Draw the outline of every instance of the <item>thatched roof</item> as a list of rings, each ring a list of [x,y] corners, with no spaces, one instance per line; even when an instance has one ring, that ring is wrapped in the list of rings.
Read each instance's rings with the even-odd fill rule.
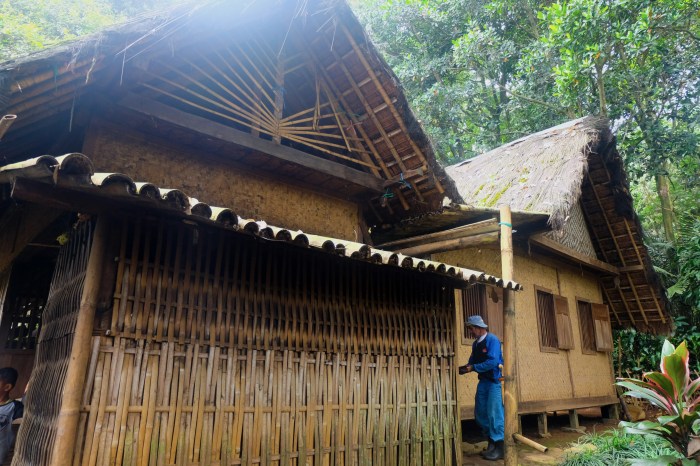
[[[504,145],[475,158],[446,168],[447,173],[454,181],[465,203],[476,208],[493,208],[500,204],[509,204],[513,210],[549,214],[548,224],[552,230],[563,231],[580,208],[598,260],[608,263],[618,268],[618,274],[602,277],[604,297],[611,309],[614,323],[622,327],[633,326],[644,331],[665,333],[671,330],[671,324],[665,292],[652,265],[642,238],[642,228],[634,210],[622,159],[616,149],[615,140],[607,120],[595,117],[585,117],[540,132]]]
[[[573,205],[577,203],[581,195],[581,185],[587,169],[587,156],[590,147],[597,146],[609,130],[606,119],[587,117],[566,123],[517,140],[473,158],[446,168],[449,175],[454,181],[466,204],[478,207],[496,207],[501,204],[508,204],[513,210],[550,214],[549,222],[553,229],[561,229]]]
[[[234,2],[215,0],[184,5],[150,14],[91,36],[0,65],[0,101],[3,113],[18,114],[18,119],[6,136],[0,149],[3,163],[15,162],[41,152],[80,151],[79,137],[86,118],[95,114],[159,134],[168,140],[200,146],[209,152],[238,153],[231,144],[213,143],[211,137],[201,137],[168,121],[154,124],[152,115],[139,118],[124,101],[141,103],[152,101],[246,132],[265,135],[265,124],[274,130],[280,126],[263,119],[260,125],[241,102],[258,82],[262,95],[283,95],[284,103],[283,118],[316,118],[313,123],[306,121],[281,136],[281,144],[348,167],[320,182],[319,175],[290,162],[271,164],[263,150],[241,160],[256,169],[272,171],[275,176],[286,177],[355,199],[370,198],[369,223],[395,220],[438,208],[446,192],[452,198],[460,197],[437,162],[429,140],[410,109],[398,80],[371,42],[344,0],[316,0],[292,2],[276,0]],[[340,176],[354,171],[375,177],[374,192],[368,194],[365,186],[349,183]],[[283,62],[285,79],[283,88],[274,83],[275,65]]]

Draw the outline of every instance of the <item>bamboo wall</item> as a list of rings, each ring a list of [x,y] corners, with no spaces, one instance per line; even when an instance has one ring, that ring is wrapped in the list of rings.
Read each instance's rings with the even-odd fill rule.
[[[234,168],[225,162],[226,154],[204,154],[173,146],[161,140],[111,125],[91,125],[86,138],[84,152],[90,157],[97,171],[127,173],[137,181],[146,181],[162,187],[180,189],[189,195],[209,204],[232,208],[239,216],[260,220],[292,230],[300,230],[315,234],[362,242],[359,226],[359,209],[355,203],[342,200],[344,193],[338,193],[338,199]]]
[[[388,267],[338,259],[325,254],[233,234],[174,225],[125,223],[118,258],[112,309],[99,316],[85,388],[74,464],[111,464],[452,464],[460,433],[456,420],[455,379],[453,367],[453,294],[437,277],[416,275]]]
[[[601,304],[602,298],[597,278],[593,275],[553,261],[521,256],[516,254],[514,258],[514,278],[524,287],[523,291],[515,293],[515,301],[519,386],[519,401],[543,406],[542,412],[549,402],[601,397],[614,397],[612,365],[609,353],[582,354],[576,298],[586,299]],[[568,299],[573,334],[574,348],[570,350],[559,350],[555,352],[544,352],[540,350],[536,303],[535,286],[545,288]],[[434,259],[462,266],[468,266],[493,274],[500,273],[500,251],[492,249],[469,248],[435,255]],[[458,377],[457,394],[462,419],[473,417],[474,396],[477,382],[475,377],[466,376]],[[456,364],[461,365],[467,362],[471,349],[470,343],[458,346]],[[460,329],[463,321],[458,312],[456,324]]]
[[[43,321],[38,343],[35,362],[25,400],[25,412],[16,442],[13,462],[14,466],[33,466],[49,464],[56,434],[56,423],[61,405],[61,396],[72,346],[72,338],[75,327],[82,293],[92,236],[92,224],[86,221],[73,231],[67,244],[61,248],[54,273],[45,309],[42,317]]]

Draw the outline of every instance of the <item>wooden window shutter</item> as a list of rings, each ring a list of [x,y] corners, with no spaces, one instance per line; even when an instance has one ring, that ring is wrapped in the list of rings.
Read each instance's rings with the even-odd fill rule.
[[[489,328],[489,332],[494,334],[502,343],[503,339],[503,289],[489,286],[486,289],[486,321]]]
[[[540,349],[544,351],[556,351],[558,347],[556,327],[556,314],[554,308],[554,304],[553,295],[546,291],[540,290],[536,290],[537,304],[537,309],[538,325],[540,337]]]
[[[613,350],[613,341],[609,311],[607,305],[601,304],[592,304],[592,315],[594,326],[596,347],[597,351],[601,351],[608,352]]]
[[[558,347],[560,349],[574,349],[574,344],[573,335],[568,302],[567,298],[555,295],[554,299],[556,315],[556,323]]]
[[[578,315],[581,337],[581,348],[583,353],[595,353],[597,349],[595,338],[595,330],[592,315],[591,303],[586,301],[577,301]]]

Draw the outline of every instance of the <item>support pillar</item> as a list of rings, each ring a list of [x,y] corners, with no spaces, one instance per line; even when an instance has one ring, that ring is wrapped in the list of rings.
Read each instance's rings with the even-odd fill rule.
[[[504,315],[503,326],[504,392],[504,466],[517,466],[518,458],[514,434],[519,432],[518,399],[518,384],[516,354],[516,329],[514,299],[514,290],[506,288],[503,294],[503,309]],[[500,206],[500,225],[501,247],[502,279],[506,282],[513,280],[514,270],[513,264],[512,227],[511,211],[509,206]]]
[[[57,419],[56,437],[51,458],[51,465],[60,465],[71,464],[74,451],[81,404],[90,351],[94,320],[99,294],[111,224],[108,218],[100,216],[97,221],[96,228],[92,242],[78,314],[63,390],[61,394],[61,406]]]
[[[568,411],[569,415],[569,424],[572,429],[579,429],[580,427],[578,413],[576,409],[573,409]]]
[[[538,426],[538,434],[540,438],[547,438],[552,437],[548,430],[547,416],[547,412],[537,414]]]
[[[620,419],[620,410],[618,404],[613,404],[609,405],[601,406],[602,417],[606,420],[614,420],[616,421]]]

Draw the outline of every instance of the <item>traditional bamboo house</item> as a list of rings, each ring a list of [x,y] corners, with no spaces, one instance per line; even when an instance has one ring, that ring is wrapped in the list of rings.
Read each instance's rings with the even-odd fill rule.
[[[115,28],[98,35],[0,66],[3,114],[16,114],[0,123],[0,364],[19,368],[18,396],[27,384],[26,407],[12,464],[18,465],[71,464],[452,464],[459,449],[460,432],[455,394],[455,299],[468,284],[518,288],[479,272],[371,248],[367,223],[390,223],[437,209],[446,193],[459,198],[435,158],[395,79],[344,2],[275,2],[265,0],[180,7]]]
[[[517,369],[519,376],[519,414],[540,413],[542,434],[546,433],[546,411],[572,410],[572,423],[577,426],[576,408],[617,405],[611,352],[613,345],[611,327],[634,327],[644,332],[667,333],[672,329],[665,296],[642,240],[642,230],[633,208],[623,165],[606,120],[588,116],[515,141],[446,169],[466,203],[454,203],[440,214],[404,221],[391,230],[375,230],[375,238],[380,246],[407,254],[423,256],[431,253],[434,260],[473,266],[491,273],[501,270],[501,255],[497,248],[499,204],[510,205],[513,212],[515,276],[525,291],[516,295]],[[467,361],[471,340],[467,329],[461,327],[469,315],[480,313],[499,337],[502,331],[502,301],[500,292],[477,285],[464,291],[457,316],[459,332],[458,363]],[[473,417],[473,386],[460,383],[458,395],[462,420]]]

